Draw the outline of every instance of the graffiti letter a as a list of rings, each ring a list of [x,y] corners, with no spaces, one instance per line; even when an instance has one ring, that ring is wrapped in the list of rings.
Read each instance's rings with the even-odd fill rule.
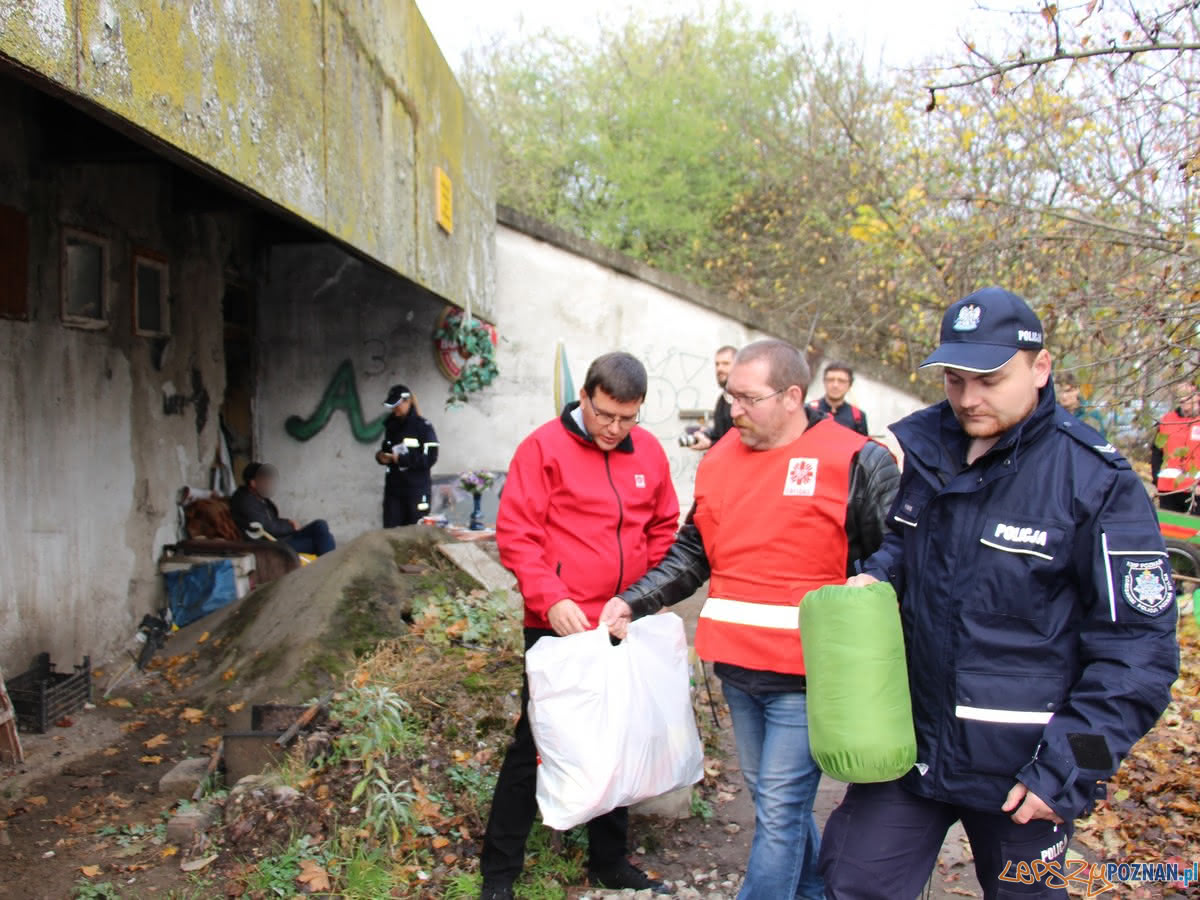
[[[365,422],[351,360],[345,360],[340,364],[329,383],[317,408],[308,419],[292,416],[285,421],[285,431],[297,441],[308,441],[325,428],[335,410],[340,409],[345,411],[349,420],[353,436],[358,442],[369,443],[379,440],[384,430],[387,414],[369,422]]]

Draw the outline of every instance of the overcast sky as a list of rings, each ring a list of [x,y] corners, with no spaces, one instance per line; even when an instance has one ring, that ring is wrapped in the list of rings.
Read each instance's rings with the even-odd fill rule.
[[[743,0],[752,12],[796,13],[808,21],[815,37],[830,32],[840,38],[850,40],[866,50],[869,59],[880,59],[885,65],[907,67],[935,53],[955,51],[960,45],[957,33],[964,30],[977,40],[989,31],[1005,29],[1007,15],[978,11],[974,0],[767,0]],[[699,0],[640,0],[636,5],[622,0],[416,0],[449,63],[457,70],[464,50],[547,28],[582,37],[594,32],[598,22],[627,20],[632,8],[649,17],[698,8]],[[1030,8],[1033,0],[989,0],[989,8]]]

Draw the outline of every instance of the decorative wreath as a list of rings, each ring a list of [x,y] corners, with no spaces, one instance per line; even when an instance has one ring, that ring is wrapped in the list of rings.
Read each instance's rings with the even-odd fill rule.
[[[462,310],[449,306],[441,315],[434,333],[434,338],[439,368],[451,381],[448,405],[456,405],[468,402],[470,394],[478,392],[490,385],[499,374],[496,359],[497,332],[493,326],[473,317],[468,322]]]

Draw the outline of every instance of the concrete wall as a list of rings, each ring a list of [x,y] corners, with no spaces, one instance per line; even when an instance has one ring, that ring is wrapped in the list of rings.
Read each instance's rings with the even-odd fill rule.
[[[499,333],[497,382],[463,408],[443,409],[449,386],[434,365],[432,334],[441,305],[418,290],[380,276],[334,248],[276,247],[261,302],[259,330],[264,361],[258,398],[259,447],[284,473],[281,502],[286,514],[298,518],[326,517],[340,540],[379,524],[382,472],[372,459],[377,444],[356,441],[350,415],[338,408],[314,438],[297,442],[285,428],[289,416],[311,417],[328,397],[332,379],[347,363],[365,420],[377,418],[388,386],[400,380],[415,391],[442,442],[436,476],[479,467],[503,471],[521,438],[555,414],[553,388],[556,347],[563,342],[577,387],[592,357],[617,348],[635,353],[645,362],[652,378],[642,423],[660,439],[670,458],[677,489],[686,508],[700,454],[677,446],[677,439],[687,423],[680,419],[680,410],[712,408],[718,392],[712,369],[713,350],[724,344],[741,345],[764,335],[745,320],[746,311],[680,281],[506,211],[510,224],[498,228],[495,320]],[[922,403],[904,392],[863,375],[856,382],[851,398],[866,410],[876,432]]]
[[[155,141],[335,237],[359,253],[455,302],[489,312],[492,294],[494,209],[493,164],[485,129],[466,101],[412,0],[178,0],[29,0],[0,3],[0,56],[130,126],[145,139]],[[454,230],[448,235],[436,225],[436,167],[449,173],[454,189]]]
[[[0,203],[29,215],[29,320],[0,319],[0,650],[0,664],[10,676],[25,668],[34,654],[45,649],[64,667],[89,652],[97,661],[118,642],[128,638],[161,591],[154,567],[162,544],[175,540],[175,493],[182,484],[203,482],[217,439],[217,411],[224,388],[221,301],[224,271],[237,263],[239,226],[223,216],[174,214],[169,171],[158,163],[87,165],[54,162],[34,112],[36,97],[10,79],[0,79]],[[65,225],[83,228],[110,241],[107,270],[109,309],[106,327],[88,330],[64,325],[59,314],[61,233]],[[134,247],[162,254],[169,262],[172,287],[171,337],[165,340],[133,336],[131,324],[131,257]],[[164,398],[178,395],[177,413],[165,413]]]

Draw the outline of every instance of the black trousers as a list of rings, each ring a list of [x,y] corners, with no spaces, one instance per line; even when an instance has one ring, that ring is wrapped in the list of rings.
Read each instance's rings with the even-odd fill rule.
[[[525,679],[522,689],[522,713],[499,773],[481,853],[481,871],[485,881],[513,882],[523,869],[526,840],[534,823],[536,810],[537,751],[528,721],[527,710],[529,698],[528,683]],[[628,811],[623,807],[588,822],[589,852],[589,869],[603,871],[619,863],[627,854]],[[554,635],[548,630],[525,628],[525,647],[527,651],[540,637]]]
[[[1192,513],[1191,506],[1192,495],[1191,491],[1180,491],[1175,493],[1160,494],[1158,498],[1158,502],[1161,509],[1174,512],[1183,513]]]
[[[389,476],[386,483],[383,504],[383,522],[385,529],[416,524],[424,517],[430,514],[431,480],[427,477],[408,478]]]
[[[826,824],[818,862],[829,900],[913,900],[919,896],[935,864],[947,833],[954,823],[961,820],[971,844],[977,877],[987,900],[1018,898],[1066,899],[1068,895],[1062,880],[1046,874],[1047,867],[1066,866],[1066,849],[1073,831],[1073,824],[1057,825],[1041,819],[1019,826],[1004,812],[984,812],[920,797],[895,782],[850,785],[842,804],[834,810]],[[1035,882],[1028,873],[1037,870],[1042,876]]]

